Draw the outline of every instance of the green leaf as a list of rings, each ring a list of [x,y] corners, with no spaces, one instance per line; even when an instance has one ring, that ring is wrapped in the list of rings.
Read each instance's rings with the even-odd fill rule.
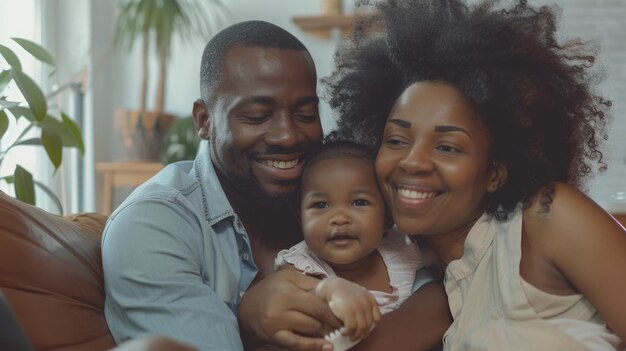
[[[21,64],[18,58],[13,51],[9,48],[5,46],[0,44],[0,55],[2,55],[9,65],[14,69],[20,70],[21,72]]]
[[[7,115],[5,111],[1,110],[0,111],[0,139],[3,137],[8,128],[9,124],[9,120]]]
[[[0,108],[7,109],[13,108],[19,106],[20,103],[18,102],[9,101],[3,98],[0,98]]]
[[[12,175],[7,175],[9,176],[0,177],[0,181],[4,181],[9,184],[13,184],[14,182],[14,176]]]
[[[63,207],[61,202],[54,192],[48,187],[44,184],[40,182],[35,180],[34,183],[36,186],[47,194],[53,202],[59,211],[59,215],[63,215]]]
[[[18,119],[23,116],[24,117],[31,122],[36,122],[36,120],[32,110],[26,107],[20,106],[16,106],[14,107],[9,107],[7,108],[16,119]]]
[[[41,124],[42,128],[46,127],[52,128],[61,138],[63,146],[68,147],[75,147],[79,148],[78,140],[74,136],[72,131],[68,127],[68,126],[60,121],[56,117],[49,115]],[[82,138],[80,141],[82,142]]]
[[[41,138],[35,137],[36,138],[31,138],[24,140],[18,142],[14,144],[14,148],[16,146],[33,146],[42,145],[42,141]]]
[[[56,66],[54,60],[51,54],[44,48],[38,44],[34,42],[21,38],[10,38],[17,43],[24,49],[32,55],[39,60],[52,66]]]
[[[12,70],[12,75],[18,87],[22,93],[34,115],[37,121],[41,122],[46,117],[47,111],[47,103],[43,93],[39,87],[30,77],[19,70]]]
[[[10,70],[3,70],[0,74],[0,94],[5,90],[7,86],[10,82],[12,78]]]
[[[76,143],[76,147],[77,147],[81,155],[84,155],[84,145],[80,130],[77,124],[64,113],[62,111],[61,114],[63,123],[67,128],[70,132],[74,139]]]
[[[35,197],[34,184],[32,174],[25,169],[18,165],[17,165],[14,172],[14,186],[16,198],[31,205],[35,205]]]
[[[41,141],[47,153],[50,160],[53,164],[55,166],[55,170],[58,169],[61,164],[62,160],[62,147],[63,145],[62,140],[58,133],[52,128],[45,126],[42,128]]]

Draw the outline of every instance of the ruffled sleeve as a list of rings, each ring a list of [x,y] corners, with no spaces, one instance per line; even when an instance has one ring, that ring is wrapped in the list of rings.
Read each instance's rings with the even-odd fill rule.
[[[304,274],[322,278],[334,277],[336,276],[331,267],[316,256],[308,247],[304,241],[302,241],[289,249],[281,250],[276,257],[274,265],[275,270],[276,270],[285,265],[290,264],[297,270]]]

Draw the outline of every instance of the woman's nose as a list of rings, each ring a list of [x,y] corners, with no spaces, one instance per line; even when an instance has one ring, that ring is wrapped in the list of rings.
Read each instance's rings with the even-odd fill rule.
[[[399,161],[399,166],[408,173],[412,173],[430,172],[434,170],[434,166],[431,149],[419,143],[415,143],[408,151]]]

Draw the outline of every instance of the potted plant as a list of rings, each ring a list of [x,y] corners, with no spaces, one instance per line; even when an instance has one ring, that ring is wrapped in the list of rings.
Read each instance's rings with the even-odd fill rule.
[[[191,115],[183,118],[179,118],[174,122],[166,133],[163,139],[163,148],[161,152],[160,161],[165,165],[176,162],[186,160],[193,160],[195,157],[198,151],[200,140],[198,136],[192,116]]]
[[[116,22],[115,43],[118,48],[124,48],[131,52],[137,40],[141,39],[141,74],[139,106],[138,110],[118,110],[115,117],[116,125],[121,131],[125,146],[135,150],[134,155],[131,151],[130,157],[149,160],[157,160],[160,154],[160,145],[163,134],[176,117],[164,112],[165,100],[164,102],[168,64],[173,39],[176,35],[184,41],[194,38],[208,38],[215,23],[212,19],[219,19],[226,9],[220,0],[122,0],[119,4],[119,12]],[[155,106],[151,111],[147,109],[147,95],[149,80],[149,59],[151,54],[156,54],[158,61],[158,73]]]
[[[10,117],[14,120],[15,124],[22,118],[25,122],[25,128],[11,141],[5,149],[0,149],[0,166],[9,153],[14,151],[20,147],[35,146],[42,146],[45,150],[49,159],[56,171],[62,163],[62,147],[72,147],[78,149],[84,155],[84,145],[78,126],[62,110],[51,111],[42,90],[32,78],[22,71],[22,65],[17,55],[7,46],[0,44],[0,56],[8,65],[8,69],[0,70],[0,140],[4,140],[11,126]],[[35,186],[41,189],[53,199],[61,214],[63,211],[61,203],[53,192],[41,182],[34,180],[32,174],[22,166],[17,165],[12,174],[0,176],[0,180],[14,185],[15,198],[36,206]],[[39,45],[26,39],[11,38],[22,48],[34,57],[44,63],[54,67],[55,63],[49,52]],[[8,92],[16,87],[23,97],[23,101],[9,101]],[[32,132],[39,130],[36,134]]]

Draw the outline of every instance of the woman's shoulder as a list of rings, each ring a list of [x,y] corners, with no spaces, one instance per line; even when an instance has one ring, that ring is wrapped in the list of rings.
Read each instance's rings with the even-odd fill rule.
[[[581,191],[572,185],[557,182],[548,196],[552,199],[546,205],[546,196],[543,191],[538,192],[528,203],[523,210],[523,226],[525,234],[530,238],[548,244],[545,241],[563,244],[564,240],[579,240],[590,236],[603,235],[595,233],[614,231],[620,228],[609,214],[594,201]]]

